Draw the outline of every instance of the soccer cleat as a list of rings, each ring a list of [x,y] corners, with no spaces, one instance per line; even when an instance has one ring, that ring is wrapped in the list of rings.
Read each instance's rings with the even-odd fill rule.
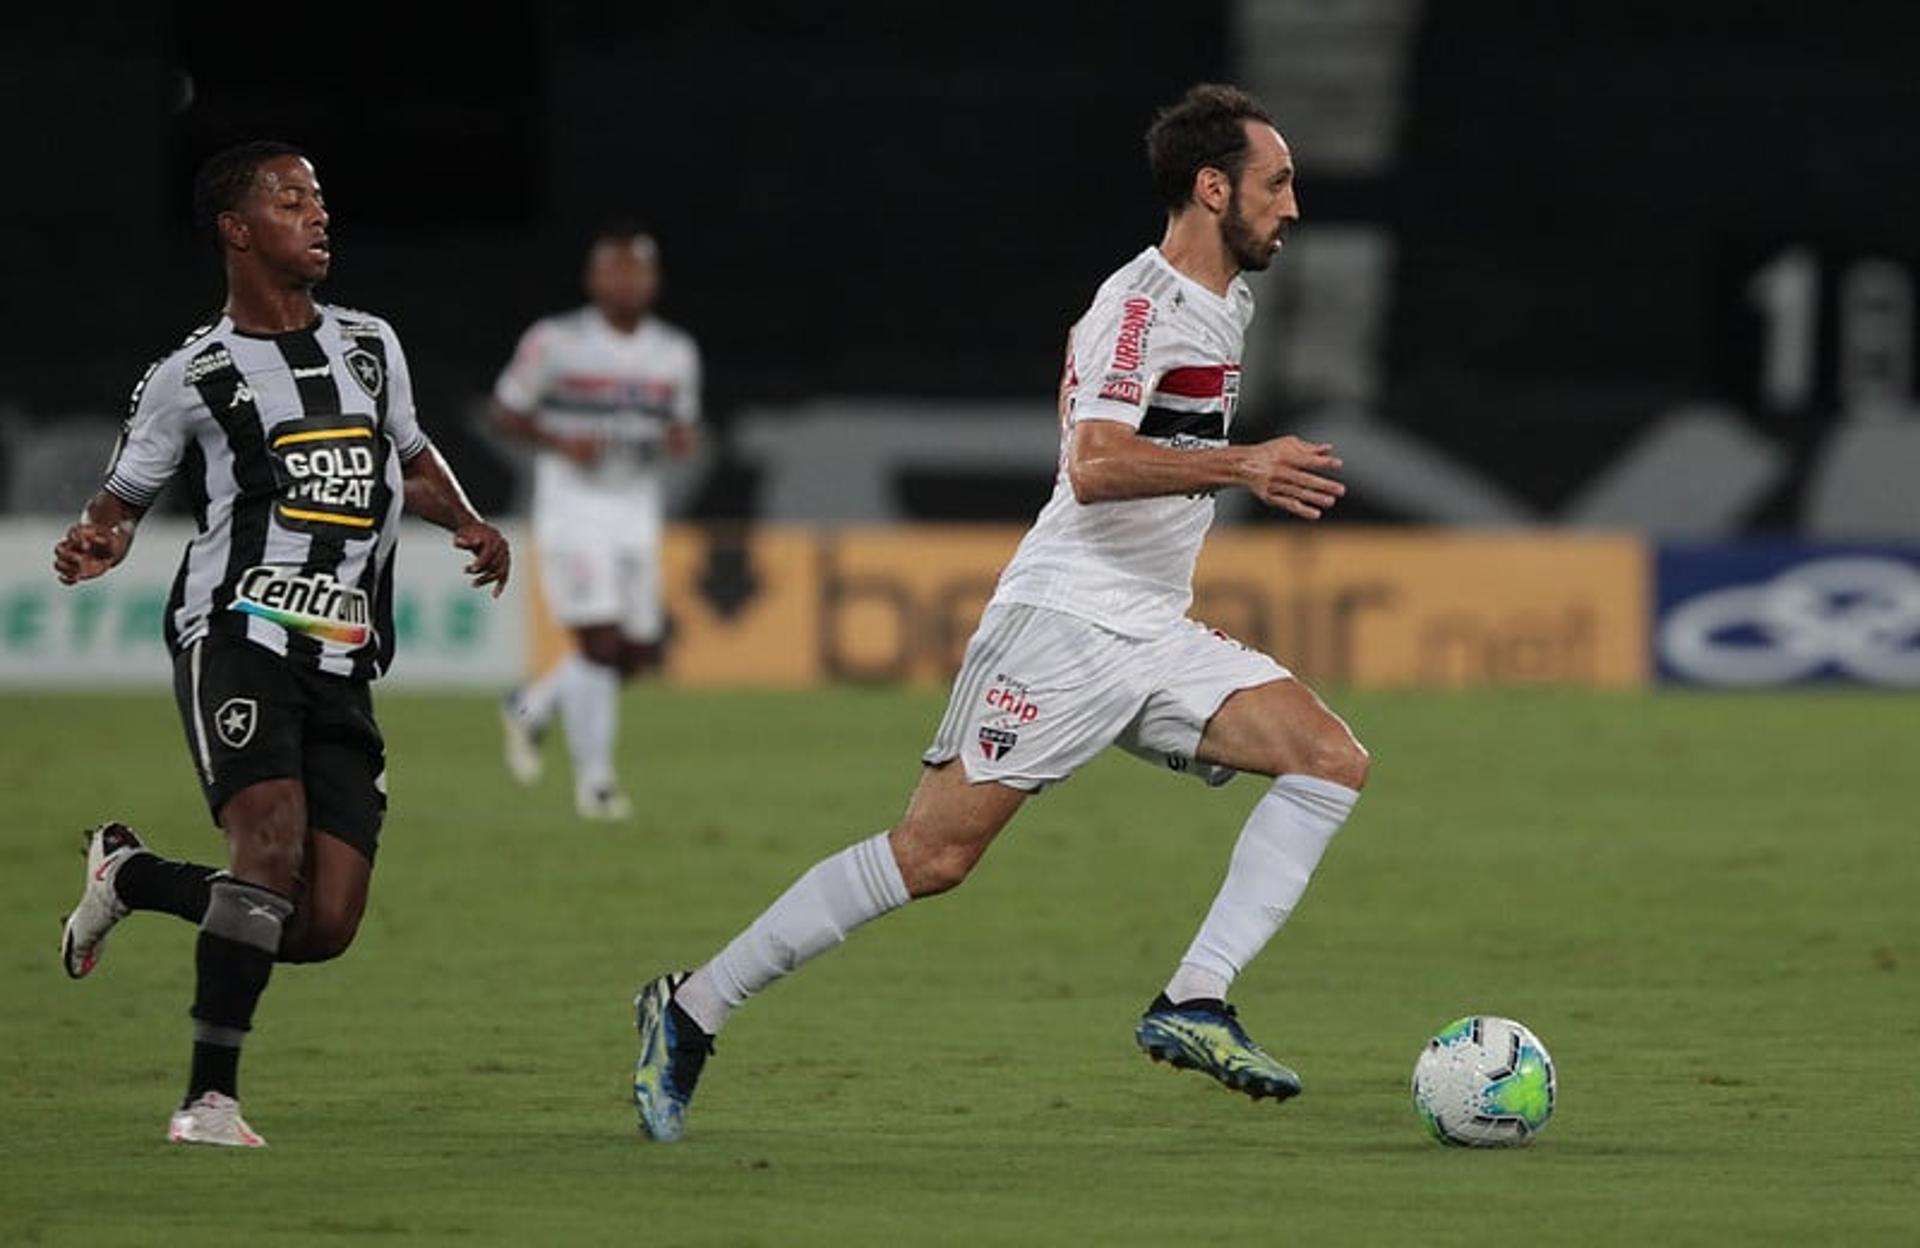
[[[636,1026],[641,1050],[634,1069],[633,1096],[641,1131],[656,1141],[671,1142],[681,1139],[690,1102],[706,1061],[714,1050],[713,1040],[673,999],[674,990],[688,977],[684,974],[664,976],[647,985],[635,999]]]
[[[208,1091],[172,1114],[168,1129],[168,1141],[175,1143],[207,1144],[232,1147],[263,1148],[268,1143],[247,1125],[240,1115],[240,1106],[236,1100],[217,1091]]]
[[[545,725],[531,723],[519,710],[518,691],[505,695],[500,708],[500,716],[503,732],[504,758],[506,767],[511,776],[522,785],[533,785],[539,780],[543,771],[544,760],[541,748],[545,733]]]
[[[576,789],[576,812],[581,819],[592,821],[618,822],[630,819],[633,813],[632,801],[614,785],[601,785],[581,786]]]
[[[1170,1063],[1174,1068],[1200,1070],[1230,1089],[1244,1093],[1256,1101],[1269,1097],[1284,1101],[1303,1090],[1297,1074],[1268,1055],[1243,1030],[1234,1008],[1216,999],[1195,999],[1175,1005],[1163,993],[1154,1000],[1135,1027],[1136,1044],[1154,1061]]]
[[[62,963],[69,978],[83,978],[97,966],[108,933],[130,911],[117,894],[114,882],[121,865],[134,854],[146,852],[135,831],[123,823],[109,820],[86,833],[86,872],[81,899],[64,921],[61,948]]]

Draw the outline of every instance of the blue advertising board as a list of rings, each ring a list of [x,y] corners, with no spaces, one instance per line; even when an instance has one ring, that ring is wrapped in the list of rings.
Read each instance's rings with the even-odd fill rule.
[[[1811,544],[1800,540],[1730,544],[1662,544],[1654,557],[1656,623],[1652,635],[1654,668],[1661,681],[1701,685],[1751,687],[1806,683],[1854,684],[1920,689],[1920,543]]]

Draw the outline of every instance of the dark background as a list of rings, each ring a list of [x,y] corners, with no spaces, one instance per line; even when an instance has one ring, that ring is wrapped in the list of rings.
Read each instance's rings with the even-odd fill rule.
[[[71,5],[0,18],[7,158],[0,226],[0,402],[36,421],[118,410],[143,367],[220,302],[218,262],[187,219],[191,171],[209,152],[247,137],[282,137],[313,153],[334,214],[335,274],[324,297],[391,318],[409,345],[427,424],[489,505],[507,488],[495,451],[473,436],[473,407],[531,317],[577,303],[580,249],[597,221],[638,216],[659,234],[669,282],[662,313],[695,332],[708,360],[708,407],[720,434],[742,406],[824,395],[1029,397],[1052,393],[1063,333],[1101,278],[1160,231],[1139,142],[1152,111],[1196,80],[1234,75],[1231,10],[1223,3],[812,7],[789,16],[737,15],[726,7],[576,2],[431,13],[403,6]],[[1396,257],[1380,391],[1386,415],[1543,505],[1563,496],[1664,407],[1694,397],[1725,397],[1788,442],[1809,446],[1834,413],[1830,387],[1795,412],[1761,411],[1753,397],[1755,318],[1742,293],[1754,267],[1793,242],[1841,252],[1920,258],[1920,9],[1901,4],[1641,3],[1572,6],[1440,0],[1426,6],[1410,59],[1396,161],[1380,175],[1314,177],[1311,151],[1300,152],[1306,223],[1369,223],[1392,233]],[[710,513],[748,506],[751,483],[721,471],[700,503]],[[1793,484],[1751,518],[1757,528],[1790,518]],[[1284,423],[1297,396],[1278,393],[1254,425]]]

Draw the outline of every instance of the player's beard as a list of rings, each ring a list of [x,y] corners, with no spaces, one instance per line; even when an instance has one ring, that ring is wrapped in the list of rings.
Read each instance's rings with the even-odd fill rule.
[[[1236,185],[1231,191],[1226,213],[1221,226],[1223,241],[1238,268],[1243,271],[1263,271],[1269,267],[1276,252],[1271,239],[1263,239],[1242,213]]]

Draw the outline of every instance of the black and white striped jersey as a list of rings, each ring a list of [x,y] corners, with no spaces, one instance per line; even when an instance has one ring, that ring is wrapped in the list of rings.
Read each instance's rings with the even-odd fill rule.
[[[408,367],[393,328],[377,316],[322,304],[314,326],[273,336],[240,332],[228,316],[193,332],[181,346],[151,367],[134,392],[132,408],[108,470],[105,490],[130,505],[146,508],[177,473],[184,480],[199,531],[186,550],[165,611],[166,644],[177,655],[208,634],[246,639],[307,668],[369,680],[382,673],[392,658],[391,567],[403,497],[400,464],[429,446],[418,422]]]

